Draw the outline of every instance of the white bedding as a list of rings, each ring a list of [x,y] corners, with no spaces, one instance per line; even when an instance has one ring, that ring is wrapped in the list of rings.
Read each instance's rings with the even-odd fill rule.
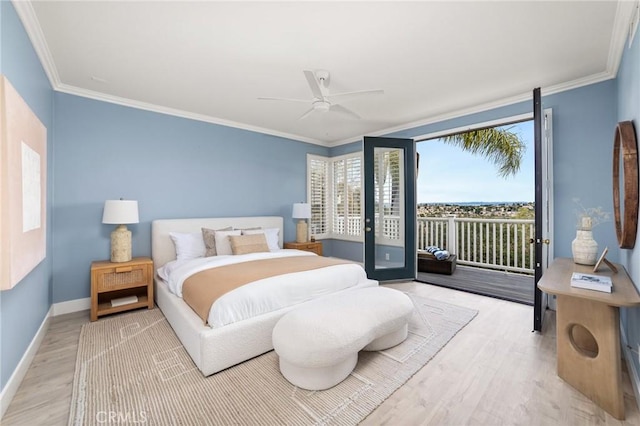
[[[310,271],[287,274],[260,280],[244,285],[222,296],[212,305],[208,318],[208,324],[213,328],[222,326],[274,311],[355,286],[367,280],[366,273],[360,265],[354,263],[333,266]],[[170,291],[178,297],[182,297],[182,285],[189,276],[206,269],[255,260],[279,257],[302,256],[317,256],[313,253],[286,249],[273,252],[254,253],[243,255],[228,255],[208,257],[186,260],[178,260],[170,262],[158,270],[158,275],[166,281]]]

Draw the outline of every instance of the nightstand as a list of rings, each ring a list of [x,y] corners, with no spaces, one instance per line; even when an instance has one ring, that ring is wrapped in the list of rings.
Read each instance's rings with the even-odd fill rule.
[[[313,252],[320,256],[324,255],[323,254],[322,242],[317,241],[313,242],[307,242],[303,243],[293,242],[288,242],[284,243],[284,249],[294,249],[306,251]]]
[[[108,261],[94,261],[91,265],[91,321],[96,321],[99,316],[145,307],[152,310],[154,306],[153,291],[153,261],[147,257],[139,257],[127,262],[115,263]],[[137,302],[112,307],[112,300],[131,296],[137,296]]]

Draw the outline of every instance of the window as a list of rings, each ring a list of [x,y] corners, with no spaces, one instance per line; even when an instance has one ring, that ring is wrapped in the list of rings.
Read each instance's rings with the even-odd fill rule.
[[[332,160],[333,174],[333,200],[332,204],[333,210],[332,218],[333,222],[332,231],[333,236],[350,237],[357,237],[361,236],[362,230],[361,224],[362,214],[362,179],[361,166],[362,162],[359,154],[340,157],[341,158]]]
[[[311,233],[320,238],[335,238],[362,241],[362,160],[361,153],[355,153],[333,158],[329,158],[312,155],[308,155],[308,197],[312,212],[311,225]]]
[[[307,165],[308,183],[308,201],[311,207],[310,230],[311,234],[319,238],[328,237],[329,229],[329,208],[328,204],[329,198],[329,174],[330,158],[322,157],[312,155],[308,155]]]

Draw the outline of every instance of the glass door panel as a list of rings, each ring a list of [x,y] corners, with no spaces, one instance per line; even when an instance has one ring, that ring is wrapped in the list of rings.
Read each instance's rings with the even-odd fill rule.
[[[415,279],[416,250],[415,239],[416,206],[415,201],[415,146],[412,139],[373,138],[365,137],[365,268],[369,277],[375,279],[382,280]]]

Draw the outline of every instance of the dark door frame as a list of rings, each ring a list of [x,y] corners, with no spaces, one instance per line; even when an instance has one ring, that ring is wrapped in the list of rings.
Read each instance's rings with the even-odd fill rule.
[[[542,136],[543,116],[540,87],[533,90],[534,139],[535,187],[535,193],[534,250],[535,254],[534,277],[534,310],[533,327],[534,331],[542,331],[544,312],[546,301],[541,290],[536,286],[542,275],[543,227],[543,175]]]
[[[369,278],[384,281],[406,279],[415,279],[416,275],[417,248],[416,243],[416,159],[415,141],[411,139],[385,138],[374,137],[364,137],[363,145],[364,157],[365,230],[364,235],[364,251],[365,269]],[[404,193],[405,238],[404,242],[405,258],[404,267],[398,268],[375,269],[375,260],[375,200],[374,150],[376,148],[396,148],[404,150],[404,172],[405,178]]]

